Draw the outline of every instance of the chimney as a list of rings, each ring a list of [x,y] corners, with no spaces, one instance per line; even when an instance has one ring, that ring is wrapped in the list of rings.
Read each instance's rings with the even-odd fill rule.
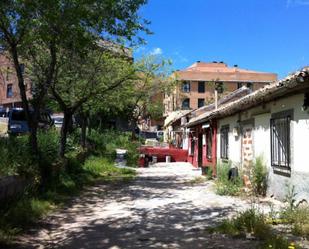
[[[199,63],[202,61],[199,60],[195,62]]]
[[[238,67],[238,65],[236,64],[234,64],[234,67]]]
[[[213,63],[217,63],[217,61],[213,61]]]
[[[223,64],[225,62],[221,61],[220,60],[220,64]]]

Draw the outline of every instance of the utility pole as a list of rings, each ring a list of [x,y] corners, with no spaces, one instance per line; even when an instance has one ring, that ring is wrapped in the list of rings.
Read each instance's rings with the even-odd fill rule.
[[[217,110],[218,106],[218,92],[216,88],[215,90],[215,110]]]

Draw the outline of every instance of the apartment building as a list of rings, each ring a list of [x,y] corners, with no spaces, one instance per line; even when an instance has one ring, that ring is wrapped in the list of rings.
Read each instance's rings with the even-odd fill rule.
[[[21,107],[22,105],[18,83],[18,79],[17,78],[14,66],[8,56],[4,53],[0,53],[0,107],[3,108],[7,108],[9,109],[15,107]],[[26,88],[27,92],[26,93],[28,98],[31,98],[31,85],[30,81],[26,78],[25,80],[26,84]],[[24,69],[24,65],[22,69],[23,71]]]
[[[259,72],[240,68],[236,65],[229,67],[225,62],[205,62],[197,61],[197,62],[185,69],[175,71],[172,76],[177,80],[178,84],[173,91],[168,94],[166,94],[164,100],[165,116],[172,112],[177,110],[196,109],[208,104],[214,102],[214,93],[216,88],[219,94],[219,98],[244,86],[248,87],[253,91],[258,89],[268,84],[277,80],[277,74],[273,73]]]

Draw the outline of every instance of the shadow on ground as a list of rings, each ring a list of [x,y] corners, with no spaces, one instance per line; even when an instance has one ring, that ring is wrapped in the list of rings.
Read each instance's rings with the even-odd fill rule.
[[[146,176],[141,175],[132,183],[128,183],[109,185],[100,185],[88,188],[79,199],[75,199],[68,205],[41,222],[40,228],[30,231],[12,248],[82,248],[126,248],[130,249],[145,248],[254,248],[248,241],[235,240],[221,235],[212,235],[207,233],[206,228],[213,225],[237,209],[237,205],[221,206],[206,205],[209,200],[203,194],[203,189],[208,187],[208,184],[192,185],[174,175]]]

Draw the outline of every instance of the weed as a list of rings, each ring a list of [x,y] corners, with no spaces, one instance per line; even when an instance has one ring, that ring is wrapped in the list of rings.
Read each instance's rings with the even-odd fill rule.
[[[269,248],[276,249],[292,248],[295,249],[299,247],[281,236],[276,235],[272,232],[271,227],[266,221],[266,216],[255,207],[251,207],[251,208],[239,214],[235,217],[231,219],[226,219],[218,226],[208,230],[211,232],[218,232],[230,235],[236,237],[246,237],[247,234],[253,235],[253,236],[262,241],[262,242],[258,248],[263,249]]]
[[[262,157],[257,157],[252,168],[252,184],[253,190],[256,195],[260,195],[264,196],[266,195],[267,187],[267,181],[268,175],[267,168]]]
[[[236,196],[240,194],[241,193],[242,183],[240,177],[235,178],[233,181],[229,180],[228,177],[229,171],[231,167],[231,163],[227,163],[229,164],[219,164],[217,167],[217,174],[216,189],[216,193],[220,195],[227,195]]]

